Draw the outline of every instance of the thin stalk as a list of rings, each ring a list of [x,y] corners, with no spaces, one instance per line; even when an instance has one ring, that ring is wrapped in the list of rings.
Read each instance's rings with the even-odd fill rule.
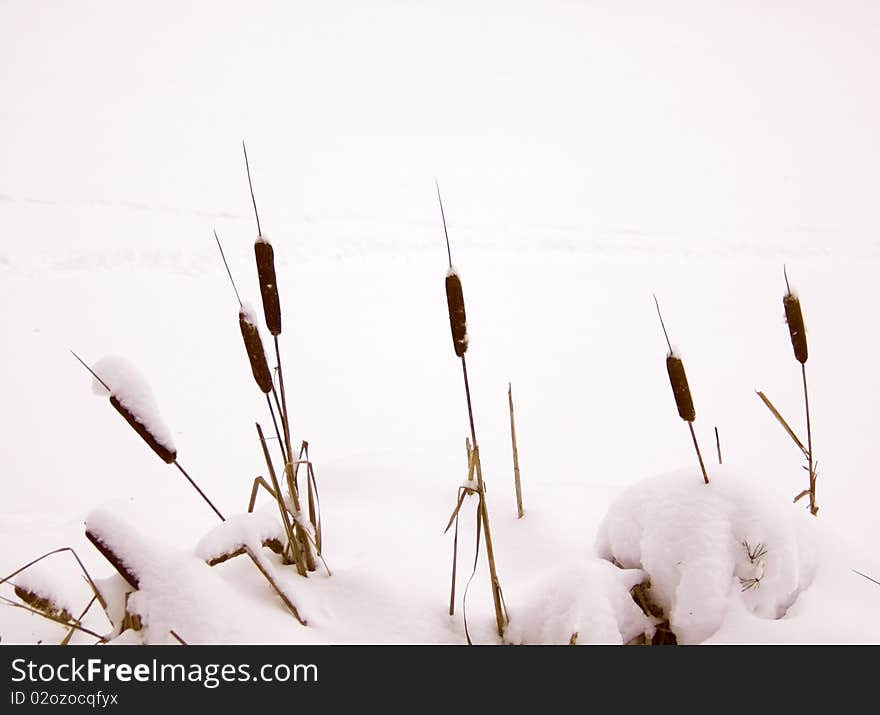
[[[95,593],[92,597],[85,608],[74,622],[77,625],[81,625],[83,619],[91,608],[93,604],[97,601],[97,596]],[[68,645],[77,628],[71,627],[67,634],[62,640],[59,645],[65,646]]]
[[[278,336],[273,336],[274,342],[279,380],[279,390],[281,394],[282,422],[287,453],[290,458],[285,462],[285,471],[293,500],[296,514],[300,515],[301,511],[296,480],[296,475],[293,470],[290,425],[285,391]],[[296,523],[297,536],[303,550],[306,567],[309,571],[315,571],[315,565],[314,558],[306,533],[297,518]]]
[[[480,500],[480,507],[486,544],[487,555],[489,562],[492,592],[496,618],[496,626],[499,637],[503,637],[504,630],[507,620],[504,613],[503,600],[500,583],[497,573],[486,499],[478,448],[475,443],[474,450],[474,456]]]
[[[245,552],[250,558],[259,570],[279,596],[288,609],[303,626],[307,625],[306,621],[301,616],[295,606],[281,589],[279,585],[253,552],[250,547],[245,546]]]
[[[479,455],[479,450],[476,437],[465,355],[461,357],[471,433],[478,488],[480,499],[479,507],[481,512],[490,572],[492,593],[495,611],[498,636],[503,636],[506,620],[503,609],[500,583],[497,573],[487,505]]]
[[[810,414],[805,363],[802,363],[802,375],[804,392],[806,419],[808,461],[809,465],[810,489],[810,510],[812,515],[816,516],[819,508],[816,506],[815,487],[816,477],[813,460]]]
[[[716,439],[716,443],[719,466],[722,464],[722,454],[721,450],[719,432],[717,426],[714,428]]]
[[[108,641],[105,637],[89,629],[77,624],[73,624],[58,617],[42,612],[24,604],[18,603],[4,596],[0,596],[0,600],[13,607],[19,608],[43,617],[49,620],[64,626],[69,627],[97,638],[99,638],[102,643]]]
[[[259,218],[252,184],[250,171],[245,142],[242,140],[242,144],[244,155],[249,186],[251,196],[255,214],[258,231],[258,236],[262,236]]]
[[[688,424],[695,448],[704,480],[705,484],[709,484],[709,480],[703,461],[698,444],[695,434],[692,421],[687,423]]]
[[[186,478],[215,513],[219,517],[221,521],[226,521],[225,517],[222,514],[180,464],[176,459],[173,463]]]
[[[520,474],[516,436],[514,414],[514,406],[512,396],[512,386],[509,382],[508,396],[509,402],[510,424],[511,432],[513,459],[516,497],[517,505],[517,514],[518,518],[522,518],[524,514],[523,510]]]
[[[266,394],[267,403],[273,424],[274,430],[280,446],[282,454],[282,461],[285,463],[288,459],[284,441],[281,436],[273,407],[268,395]]]
[[[288,545],[293,557],[299,574],[303,576],[307,576],[304,564],[300,556],[300,552],[283,498],[283,494],[280,487],[268,450],[260,425],[257,422],[256,426],[272,484],[277,498],[277,502],[282,516],[282,520],[288,540]]]

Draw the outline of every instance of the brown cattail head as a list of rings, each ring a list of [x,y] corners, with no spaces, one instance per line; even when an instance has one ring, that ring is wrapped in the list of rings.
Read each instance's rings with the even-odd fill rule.
[[[667,370],[678,411],[681,418],[688,422],[693,422],[695,418],[695,411],[683,363],[680,357],[671,352],[667,355],[666,362]]]
[[[249,307],[244,306],[239,313],[239,322],[242,335],[254,378],[262,392],[269,393],[273,387],[272,379],[261,338],[253,316],[250,312]]]
[[[454,348],[457,357],[462,357],[466,352],[468,345],[465,308],[461,281],[454,269],[450,268],[445,281],[450,324]]]
[[[124,579],[135,589],[139,589],[139,580],[136,574],[127,565],[120,556],[116,554],[112,547],[107,543],[107,539],[102,537],[99,533],[87,527],[85,532],[85,536],[93,545],[109,562]]]
[[[15,594],[23,601],[36,610],[52,618],[55,618],[67,622],[72,620],[72,616],[68,610],[62,606],[58,605],[51,596],[45,596],[31,589],[16,585],[14,589]]]
[[[808,360],[808,349],[802,313],[799,298],[789,290],[786,294],[783,299],[785,314],[785,318],[788,325],[792,344],[797,361],[803,364]]]
[[[139,420],[136,416],[117,399],[115,395],[110,395],[110,404],[120,413],[129,424],[165,463],[172,464],[176,459],[176,450],[170,449],[163,445],[144,423]]]
[[[264,237],[260,236],[254,245],[260,287],[266,324],[271,335],[276,336],[281,333],[281,315],[274,263],[274,250],[271,244]]]

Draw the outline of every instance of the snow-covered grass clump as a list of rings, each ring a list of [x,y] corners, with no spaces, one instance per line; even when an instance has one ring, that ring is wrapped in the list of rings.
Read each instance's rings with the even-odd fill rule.
[[[643,569],[650,582],[650,599],[663,610],[679,643],[691,644],[703,642],[719,629],[731,604],[740,604],[747,611],[762,619],[781,619],[811,579],[811,571],[805,559],[810,547],[799,539],[790,505],[760,492],[748,479],[731,469],[716,467],[709,485],[690,469],[650,478],[627,489],[613,503],[597,532],[596,554],[626,569]]]

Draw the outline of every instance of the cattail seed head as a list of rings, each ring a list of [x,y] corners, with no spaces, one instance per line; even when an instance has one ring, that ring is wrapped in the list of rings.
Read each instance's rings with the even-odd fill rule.
[[[130,410],[117,399],[115,395],[110,395],[110,402],[115,409],[120,413],[129,424],[165,463],[172,464],[176,459],[176,451],[168,448],[162,444],[146,425],[141,422]]]
[[[281,319],[280,302],[278,293],[274,263],[274,250],[271,244],[261,236],[254,243],[254,248],[266,324],[271,335],[276,336],[281,333]]]
[[[72,616],[67,609],[59,605],[49,596],[44,596],[34,591],[24,587],[16,585],[14,589],[15,594],[24,602],[36,610],[51,617],[64,621],[72,621]]]
[[[139,579],[135,574],[115,552],[105,539],[100,536],[97,532],[87,528],[85,532],[85,536],[127,582],[135,589],[139,589]]]
[[[243,307],[239,314],[239,322],[242,335],[254,378],[261,391],[265,393],[271,392],[273,383],[261,338],[254,320],[247,307]]]
[[[681,418],[688,422],[693,422],[695,418],[695,411],[682,359],[673,353],[668,353],[666,360],[667,370],[678,411]]]
[[[808,358],[808,348],[802,313],[799,298],[789,290],[786,294],[783,299],[785,314],[785,318],[788,325],[792,344],[797,361],[804,365]]]
[[[466,315],[461,280],[453,268],[447,274],[445,283],[447,298],[449,317],[454,348],[457,357],[462,357],[466,352],[468,345],[468,338],[466,324]]]

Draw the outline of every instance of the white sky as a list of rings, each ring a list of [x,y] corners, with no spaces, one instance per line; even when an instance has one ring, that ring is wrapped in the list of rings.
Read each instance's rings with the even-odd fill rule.
[[[876,195],[880,180],[880,101],[875,87],[880,61],[880,6],[872,2],[666,2],[584,2],[96,2],[0,2],[0,142],[0,197],[57,200],[108,200],[248,214],[239,141],[247,138],[262,212],[269,216],[363,217],[372,220],[436,221],[432,177],[438,175],[458,222],[476,225],[615,227],[652,231],[790,229],[880,232]]]

